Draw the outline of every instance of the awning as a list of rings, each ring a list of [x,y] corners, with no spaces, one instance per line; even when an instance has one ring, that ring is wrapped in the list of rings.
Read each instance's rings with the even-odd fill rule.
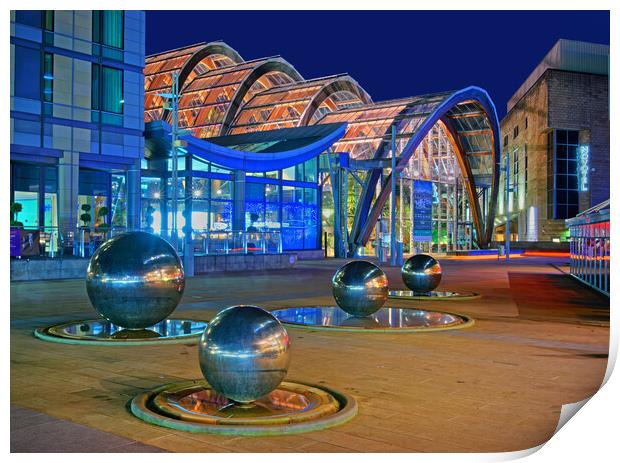
[[[325,151],[345,134],[347,123],[334,123],[275,130],[202,139],[187,135],[178,137],[188,145],[180,149],[204,161],[214,163],[225,168],[253,172],[266,172],[291,167],[317,156]],[[163,121],[154,121],[146,124],[146,147],[148,151],[147,158],[152,159],[170,157],[171,135],[170,125]]]

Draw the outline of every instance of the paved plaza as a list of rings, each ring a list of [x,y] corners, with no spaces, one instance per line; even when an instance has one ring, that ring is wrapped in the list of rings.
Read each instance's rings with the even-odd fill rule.
[[[609,335],[609,300],[575,281],[565,273],[567,257],[519,257],[508,263],[494,259],[441,259],[444,275],[439,289],[479,292],[482,298],[464,301],[421,302],[388,301],[390,306],[452,311],[474,317],[474,327],[443,332],[398,334],[335,332],[290,329],[292,361],[287,378],[330,386],[356,397],[360,413],[347,424],[325,430],[283,437],[237,437],[187,433],[150,425],[130,415],[127,402],[139,392],[170,382],[201,378],[196,343],[151,346],[77,346],[42,342],[32,336],[33,329],[57,323],[97,317],[88,300],[83,280],[11,283],[11,447],[13,451],[90,452],[113,451],[236,452],[464,452],[513,451],[533,447],[549,439],[556,428],[562,404],[577,402],[596,393],[606,370]],[[183,299],[175,314],[185,318],[210,320],[222,308],[237,304],[253,304],[268,309],[315,305],[333,305],[330,280],[334,271],[344,260],[302,261],[294,269],[255,273],[231,273],[189,278]],[[394,289],[405,289],[397,268],[384,268]]]

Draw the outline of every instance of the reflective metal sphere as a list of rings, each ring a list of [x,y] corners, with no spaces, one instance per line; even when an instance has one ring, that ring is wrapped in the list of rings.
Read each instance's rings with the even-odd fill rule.
[[[401,274],[403,281],[408,288],[413,291],[419,293],[426,293],[435,289],[440,283],[442,276],[441,266],[437,260],[431,256],[426,254],[418,254],[409,258],[402,267]]]
[[[93,255],[87,268],[86,286],[88,295],[92,304],[99,314],[111,322],[124,328],[139,329],[154,325],[169,316],[177,306],[183,294],[185,283],[185,278],[181,260],[171,245],[160,237],[144,232],[128,232],[111,238],[99,247]]]
[[[287,331],[273,315],[265,310],[254,306],[233,306],[221,311],[210,321],[199,342],[199,362],[204,377],[214,389],[233,401],[244,403],[251,402],[275,390],[286,375],[290,363],[289,338]]]
[[[337,270],[332,279],[332,287],[334,299],[340,308],[354,317],[365,317],[379,310],[388,298],[388,281],[384,272],[378,267],[370,262],[357,260],[349,262]]]

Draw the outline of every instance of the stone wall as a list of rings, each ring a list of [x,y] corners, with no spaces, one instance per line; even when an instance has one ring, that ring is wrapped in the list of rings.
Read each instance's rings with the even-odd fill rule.
[[[566,230],[565,222],[548,216],[547,186],[547,168],[548,152],[547,133],[552,129],[578,130],[580,134],[579,142],[590,146],[590,170],[589,191],[580,193],[580,212],[609,198],[609,125],[608,76],[572,72],[548,69],[501,122],[502,152],[511,154],[511,183],[518,183],[518,192],[513,199],[511,210],[513,218],[519,224],[512,240],[531,241],[550,241],[561,236]],[[505,213],[503,173],[501,174],[498,202],[498,219]],[[519,154],[519,176],[515,181],[513,157],[516,150]],[[518,136],[514,136],[514,127],[519,127]],[[509,143],[503,144],[507,135]],[[527,156],[527,170],[525,165]]]
[[[229,272],[255,270],[285,269],[294,267],[297,261],[297,257],[296,253],[284,253],[282,254],[238,254],[196,256],[194,271],[196,275],[218,272]]]
[[[205,256],[196,256],[194,271],[196,275],[218,272],[229,272],[253,270],[260,271],[264,270],[293,268],[298,260],[296,253],[286,253],[282,254],[215,255]],[[11,259],[11,281],[45,280],[56,279],[85,279],[89,259]]]
[[[85,278],[89,259],[11,259],[11,281],[45,280],[60,279],[74,279]]]
[[[580,130],[580,143],[589,144],[590,162],[590,172],[589,191],[581,194],[584,201],[580,201],[580,210],[584,210],[610,198],[610,136],[609,113],[609,81],[608,76],[551,70],[548,73],[549,103],[549,127],[560,129]]]

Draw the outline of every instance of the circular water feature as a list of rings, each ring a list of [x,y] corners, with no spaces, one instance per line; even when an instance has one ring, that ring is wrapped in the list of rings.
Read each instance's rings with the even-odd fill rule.
[[[352,397],[322,386],[289,381],[284,381],[272,392],[250,403],[238,403],[213,390],[206,381],[200,380],[166,385],[154,390],[139,394],[132,401],[130,407],[132,413],[144,421],[164,427],[191,432],[236,435],[278,435],[299,433],[323,429],[344,423],[354,417],[357,412],[357,404]]]
[[[382,308],[371,315],[364,317],[353,317],[338,307],[299,307],[275,310],[271,313],[286,326],[313,329],[322,329],[336,331],[392,332],[419,332],[463,328],[473,325],[474,321],[466,316],[453,313],[402,308]]]
[[[187,342],[199,337],[207,326],[207,322],[203,321],[176,319],[167,319],[146,328],[138,329],[130,329],[122,327],[104,319],[87,320],[65,323],[35,330],[34,334],[37,338],[47,341],[70,344],[111,345],[137,345],[152,344],[164,342]]]
[[[440,291],[418,292],[410,290],[388,290],[388,298],[412,300],[452,300],[456,301],[461,300],[467,300],[476,299],[481,297],[479,293],[471,292]]]

